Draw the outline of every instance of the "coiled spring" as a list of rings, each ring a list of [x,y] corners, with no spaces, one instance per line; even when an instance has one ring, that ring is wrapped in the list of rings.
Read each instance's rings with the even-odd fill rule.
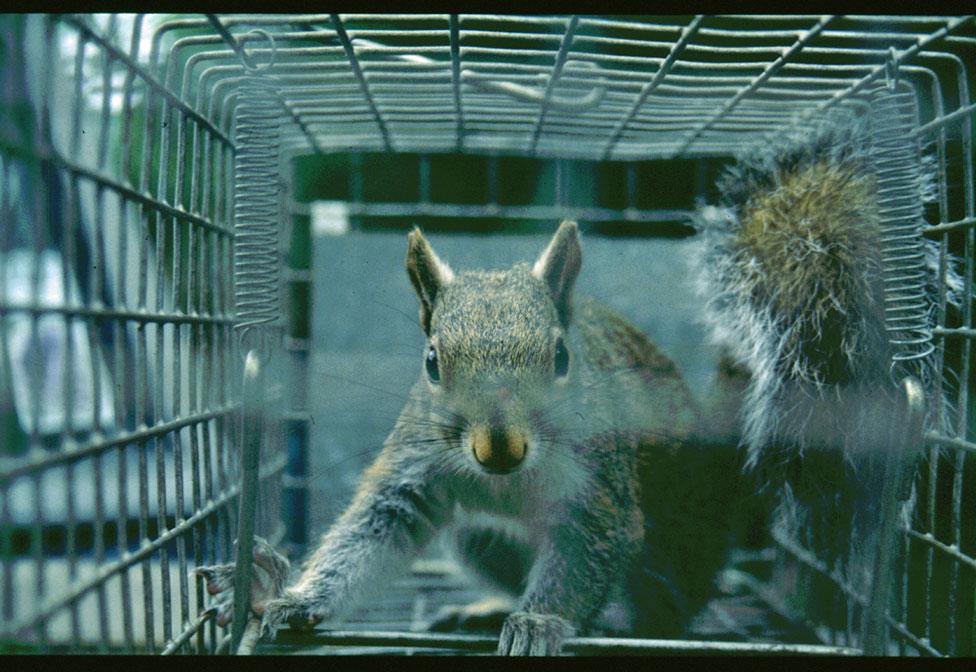
[[[913,132],[917,125],[917,111],[914,94],[910,91],[895,92],[883,85],[872,95],[872,153],[875,164],[881,232],[886,331],[893,350],[893,362],[904,362],[924,358],[934,350],[927,293],[927,270],[922,235],[923,217],[921,155],[919,141]]]
[[[240,86],[235,131],[236,152],[234,174],[235,194],[234,198],[236,315],[236,324],[243,342],[252,329],[276,321],[279,314],[279,247],[278,240],[279,218],[278,160],[279,154],[279,125],[280,111],[273,78],[251,72],[245,75]]]

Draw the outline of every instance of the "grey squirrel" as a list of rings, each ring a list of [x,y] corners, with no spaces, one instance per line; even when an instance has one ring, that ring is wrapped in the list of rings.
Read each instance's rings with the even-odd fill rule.
[[[564,222],[536,262],[501,271],[456,273],[437,256],[418,228],[409,234],[406,268],[420,303],[420,322],[426,337],[419,378],[379,457],[365,473],[351,504],[324,536],[295,583],[281,591],[288,563],[264,542],[256,545],[252,608],[268,632],[283,622],[308,625],[341,616],[415,556],[442,529],[454,524],[460,559],[512,598],[501,629],[499,654],[556,654],[565,638],[598,622],[611,631],[663,637],[679,635],[707,599],[728,551],[736,469],[733,451],[713,450],[701,439],[702,415],[676,367],[633,325],[597,301],[572,295],[582,259],[576,222]],[[229,621],[233,566],[199,568],[220,607],[219,623]]]

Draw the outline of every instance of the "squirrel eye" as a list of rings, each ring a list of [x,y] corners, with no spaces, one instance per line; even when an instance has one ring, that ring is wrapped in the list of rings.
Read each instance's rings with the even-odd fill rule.
[[[565,346],[563,339],[559,338],[556,343],[554,362],[555,374],[558,379],[566,376],[568,372],[569,362],[569,353]]]
[[[434,383],[438,383],[440,379],[437,353],[435,348],[431,346],[428,351],[425,360],[425,366],[428,377]]]

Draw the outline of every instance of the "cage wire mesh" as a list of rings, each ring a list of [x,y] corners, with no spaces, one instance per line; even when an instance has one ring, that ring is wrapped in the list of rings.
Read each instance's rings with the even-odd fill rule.
[[[962,256],[966,298],[959,319],[947,318],[944,285],[934,327],[907,346],[935,347],[937,372],[945,379],[925,405],[956,410],[952,432],[924,435],[925,456],[915,476],[919,504],[911,520],[896,520],[889,595],[862,594],[798,538],[775,533],[771,576],[748,585],[774,611],[811,624],[824,648],[791,648],[765,643],[630,643],[644,651],[805,652],[863,651],[915,655],[973,655],[976,637],[973,607],[976,575],[976,440],[972,427],[974,192],[972,72],[976,24],[970,16],[715,16],[632,18],[466,15],[287,15],[165,16],[113,15],[8,16],[0,20],[0,217],[0,564],[0,643],[8,651],[216,651],[227,643],[189,570],[233,558],[233,539],[250,525],[273,543],[300,549],[305,540],[308,326],[310,216],[315,207],[293,195],[295,156],[348,154],[356,167],[341,212],[362,220],[384,220],[549,222],[562,217],[655,233],[687,218],[695,199],[668,209],[641,199],[640,162],[690,160],[705,168],[749,145],[806,125],[828,111],[858,116],[888,87],[918,108],[908,133],[936,157],[938,194],[923,235],[941,242],[943,276],[948,251]],[[264,378],[258,439],[243,430],[245,345],[240,340],[251,283],[263,285],[256,298]],[[431,159],[442,153],[486,158],[484,198],[475,203],[432,197]],[[511,204],[498,192],[498,160],[529,157],[555,166],[551,203]],[[417,155],[414,197],[379,203],[364,194],[362,162],[372,156]],[[349,632],[317,635],[303,643],[491,651],[491,638]],[[616,169],[621,198],[581,204],[566,185],[566,161]],[[292,249],[282,255],[274,236],[252,239],[236,227],[244,210],[261,222],[281,220]],[[247,485],[240,450],[249,441],[261,450],[256,491]],[[264,183],[247,211],[240,200],[254,172],[281,177]],[[572,641],[569,650],[610,651],[620,644],[591,638]],[[276,305],[281,265],[291,314],[283,320]],[[238,521],[239,500],[256,495],[256,520]],[[872,615],[881,626],[871,643],[861,638],[861,622]],[[706,191],[703,170],[696,172],[695,196]]]

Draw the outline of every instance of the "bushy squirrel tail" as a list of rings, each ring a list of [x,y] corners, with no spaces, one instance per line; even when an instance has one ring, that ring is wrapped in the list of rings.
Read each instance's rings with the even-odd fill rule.
[[[749,450],[748,464],[755,465],[764,449],[774,443],[799,448],[836,443],[854,421],[859,403],[890,384],[891,348],[886,334],[881,260],[882,234],[876,171],[867,121],[826,119],[811,129],[799,129],[745,153],[721,175],[716,185],[721,197],[716,205],[699,207],[694,219],[701,241],[695,261],[697,290],[704,303],[704,321],[714,341],[724,347],[750,374],[742,407],[742,440]],[[924,240],[926,303],[934,317],[938,299],[938,245]],[[934,162],[925,161],[917,188],[920,201],[932,201],[934,196]],[[946,277],[949,303],[959,303],[963,283],[950,259]]]

